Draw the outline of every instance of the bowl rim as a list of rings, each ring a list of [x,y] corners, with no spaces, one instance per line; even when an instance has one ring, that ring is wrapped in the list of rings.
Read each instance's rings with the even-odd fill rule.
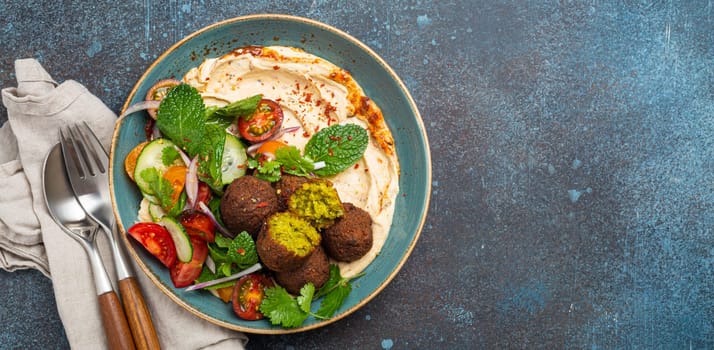
[[[260,20],[272,20],[298,22],[330,32],[357,46],[383,67],[397,84],[400,90],[404,95],[413,113],[425,147],[424,157],[427,165],[425,177],[427,185],[423,201],[424,211],[421,216],[412,240],[406,248],[405,252],[394,268],[380,285],[369,293],[356,304],[343,312],[328,319],[295,328],[274,328],[268,329],[252,328],[223,321],[208,315],[182,300],[166,287],[141,259],[133,248],[120,218],[118,207],[114,195],[114,167],[115,145],[119,137],[121,126],[127,116],[123,116],[117,119],[111,142],[110,159],[109,169],[110,177],[109,184],[113,211],[116,218],[116,225],[122,240],[133,259],[142,270],[146,277],[150,280],[167,296],[174,302],[193,314],[202,319],[228,329],[254,334],[288,334],[302,332],[326,326],[346,317],[361,308],[379,294],[396,276],[411,255],[414,248],[420,236],[428,214],[431,196],[432,170],[431,154],[427,135],[422,118],[414,100],[403,82],[392,68],[387,64],[385,60],[369,47],[348,33],[324,23],[311,19],[292,15],[280,14],[254,14],[235,17],[213,23],[191,33],[168,48],[147,67],[135,84],[123,104],[120,115],[129,107],[139,88],[147,77],[164,58],[181,46],[195,37],[219,27],[233,23]]]

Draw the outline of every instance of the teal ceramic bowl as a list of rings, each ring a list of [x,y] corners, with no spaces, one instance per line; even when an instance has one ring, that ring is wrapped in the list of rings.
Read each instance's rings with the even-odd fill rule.
[[[401,169],[400,190],[396,204],[394,218],[389,235],[380,255],[366,269],[366,275],[353,282],[353,290],[341,308],[332,319],[326,320],[310,318],[299,328],[287,329],[271,325],[267,320],[245,321],[234,315],[231,306],[203,291],[186,292],[173,287],[168,270],[125,234],[126,229],[136,222],[141,195],[137,188],[124,171],[124,159],[134,146],[145,140],[144,127],[147,115],[141,112],[131,114],[118,121],[112,140],[110,182],[114,210],[127,250],[154,284],[176,303],[190,312],[205,320],[230,329],[251,333],[270,334],[294,333],[320,327],[344,318],[374,298],[396,275],[411,253],[417,241],[426,218],[431,192],[431,163],[427,136],[417,107],[403,83],[385,61],[364,44],[342,31],[309,19],[282,15],[255,15],[231,19],[211,25],[190,35],[170,48],[153,63],[139,80],[127,98],[124,108],[141,101],[154,82],[169,77],[181,77],[191,68],[201,63],[204,58],[221,56],[235,48],[250,45],[279,45],[297,47],[328,60],[349,71],[370,97],[381,107],[387,123],[394,136]]]

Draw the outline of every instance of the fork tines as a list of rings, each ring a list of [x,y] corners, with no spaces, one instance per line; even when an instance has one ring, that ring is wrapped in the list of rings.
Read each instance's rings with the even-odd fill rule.
[[[65,157],[68,162],[73,162],[76,164],[68,164],[68,169],[75,169],[80,178],[91,176],[107,172],[106,167],[102,159],[107,157],[103,147],[85,121],[79,124],[70,125],[60,128],[60,141],[64,151],[70,157]],[[104,157],[98,153],[104,151]]]

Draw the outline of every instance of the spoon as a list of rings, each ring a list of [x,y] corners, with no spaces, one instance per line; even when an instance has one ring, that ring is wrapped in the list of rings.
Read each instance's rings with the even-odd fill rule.
[[[99,253],[96,243],[97,232],[99,228],[97,223],[89,219],[84,211],[74,196],[65,172],[65,168],[59,144],[56,144],[50,151],[46,157],[43,167],[43,186],[46,204],[51,217],[65,233],[79,243],[84,249],[89,259],[94,280],[103,325],[107,338],[108,344],[111,349],[135,349],[127,319],[117,294],[114,290]]]

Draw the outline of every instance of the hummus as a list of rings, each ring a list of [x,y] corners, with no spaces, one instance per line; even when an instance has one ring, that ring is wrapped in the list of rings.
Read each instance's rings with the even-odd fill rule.
[[[362,159],[349,169],[329,179],[335,186],[343,202],[350,202],[368,212],[372,216],[373,245],[370,251],[359,260],[349,263],[338,262],[343,276],[350,277],[362,271],[380,252],[388,235],[392,221],[399,180],[399,166],[392,135],[387,127],[379,107],[365,95],[362,89],[347,71],[323,59],[295,48],[278,46],[239,48],[219,58],[206,59],[201,65],[192,69],[183,77],[183,81],[195,87],[203,97],[206,105],[222,106],[232,102],[259,94],[280,104],[284,114],[283,127],[300,127],[299,131],[280,136],[284,142],[302,149],[315,132],[330,125],[340,123],[356,123],[369,131],[370,141]]]

